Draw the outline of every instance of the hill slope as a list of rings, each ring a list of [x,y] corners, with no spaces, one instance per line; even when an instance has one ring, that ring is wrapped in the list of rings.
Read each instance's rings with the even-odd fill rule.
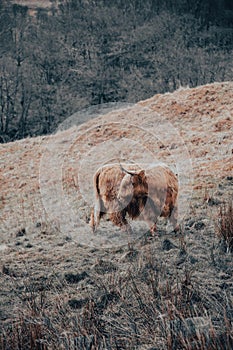
[[[56,201],[66,199],[70,210],[70,205],[79,208],[74,202],[83,199],[82,207],[86,205],[91,206],[92,196],[92,177],[96,169],[103,164],[113,161],[137,161],[146,162],[163,161],[175,167],[180,176],[180,182],[188,184],[189,192],[194,190],[194,197],[204,196],[206,190],[211,196],[218,188],[219,184],[232,174],[233,147],[232,142],[233,120],[233,83],[222,83],[209,85],[193,89],[187,89],[179,90],[171,94],[157,95],[150,99],[129,107],[108,113],[84,124],[56,134],[52,136],[25,140],[0,146],[1,162],[1,216],[2,224],[8,236],[11,231],[43,220],[46,212],[50,215],[53,208],[52,198],[56,192]],[[52,218],[59,220],[60,213]],[[65,210],[63,203],[61,211]],[[187,174],[182,173],[187,170]],[[181,178],[186,175],[186,179]]]
[[[57,296],[77,316],[78,311],[71,300],[82,300],[83,304],[90,297],[97,303],[99,297],[105,292],[99,279],[103,278],[106,288],[116,291],[119,276],[126,276],[128,271],[133,271],[140,280],[139,286],[143,289],[142,271],[148,268],[148,260],[152,259],[162,278],[171,280],[169,276],[178,276],[178,281],[184,281],[188,271],[192,271],[191,303],[202,307],[197,316],[208,317],[209,322],[217,321],[216,332],[223,323],[226,301],[221,293],[227,291],[227,302],[232,304],[232,259],[230,255],[221,255],[215,230],[219,204],[232,197],[233,187],[233,83],[227,82],[203,86],[193,89],[181,89],[171,94],[157,95],[148,100],[107,113],[80,125],[47,137],[41,137],[0,145],[0,179],[1,183],[0,212],[1,239],[0,243],[2,272],[0,276],[0,282],[3,287],[0,302],[1,306],[0,319],[7,324],[24,304],[22,300],[28,294],[32,280],[36,295],[47,280],[51,281],[55,289],[46,285],[49,309],[54,311]],[[92,175],[100,165],[114,161],[147,163],[163,161],[170,165],[179,174],[180,188],[180,218],[185,236],[177,237],[167,231],[161,222],[158,236],[151,241],[144,240],[144,233],[148,230],[144,223],[134,221],[135,236],[132,241],[134,254],[128,256],[127,246],[128,238],[108,221],[102,221],[97,235],[93,235],[87,223],[89,219],[92,202]],[[109,327],[114,318],[106,302],[102,308],[101,321]],[[123,294],[113,299],[115,311],[122,306]],[[158,329],[158,348],[167,348],[162,340],[163,336]],[[141,344],[153,344],[152,338],[141,335]],[[165,288],[160,278],[158,288]],[[198,298],[193,294],[195,289],[200,294]],[[73,281],[72,276],[84,277]],[[132,341],[132,334],[126,332]],[[128,285],[123,283],[122,290]]]

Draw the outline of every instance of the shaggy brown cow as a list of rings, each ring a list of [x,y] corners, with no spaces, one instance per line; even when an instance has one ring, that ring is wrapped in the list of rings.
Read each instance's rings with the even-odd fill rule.
[[[148,223],[152,234],[156,231],[156,223],[159,216],[169,218],[175,230],[178,231],[177,218],[177,205],[178,183],[177,178],[173,172],[167,167],[163,165],[152,165],[145,170],[136,165],[130,165],[110,164],[99,169],[94,176],[94,181],[95,203],[94,210],[91,215],[91,219],[90,223],[94,232],[97,228],[100,220],[103,215],[107,213],[114,224],[131,233],[131,228],[126,219],[126,215],[133,219],[140,218]]]

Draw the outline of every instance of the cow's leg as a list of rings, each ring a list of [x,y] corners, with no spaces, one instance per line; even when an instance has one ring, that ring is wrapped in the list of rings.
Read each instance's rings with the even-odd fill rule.
[[[128,223],[125,223],[120,227],[123,232],[127,234],[128,243],[128,247],[129,251],[132,251],[133,249],[133,244],[132,239],[133,231],[131,226],[127,221],[127,220],[125,221]]]
[[[100,201],[99,201],[95,204],[94,210],[94,214],[95,228],[95,232],[96,230],[99,225],[101,215],[100,210]]]
[[[122,212],[117,212],[110,214],[110,220],[116,225],[125,233],[128,235],[128,246],[129,250],[132,250],[132,242],[131,242],[133,231],[130,225],[125,217],[126,216],[126,212],[124,211]]]
[[[155,234],[157,231],[157,226],[155,222],[150,228],[150,230],[151,236],[155,236]]]
[[[123,230],[123,232],[127,233],[128,239],[128,249],[129,251],[133,251],[133,244],[132,239],[133,231],[131,226],[127,221],[125,218],[124,223],[121,227],[121,230]]]
[[[101,207],[104,207],[102,206],[100,201],[97,201],[95,204],[95,205],[91,212],[90,222],[89,222],[93,232],[96,232],[98,226],[101,218],[105,213],[101,211]]]
[[[159,203],[155,203],[150,197],[148,197],[147,202],[145,208],[146,209],[142,212],[144,221],[146,221],[150,229],[151,236],[155,236],[155,234],[157,231],[157,222],[158,218],[161,214],[160,205]]]
[[[91,228],[94,233],[95,230],[95,223],[94,212],[94,208],[92,208],[91,211],[90,222],[89,223]]]
[[[151,236],[155,236],[154,235],[157,230],[157,224],[156,226],[157,218],[157,217],[153,211],[148,208],[146,209],[148,210],[144,210],[141,214],[139,218],[143,219],[143,221],[145,221],[148,226],[150,230]]]
[[[171,216],[170,214],[169,220],[172,224],[174,231],[176,232],[180,231],[180,225],[178,223],[178,209],[176,204],[171,212]]]

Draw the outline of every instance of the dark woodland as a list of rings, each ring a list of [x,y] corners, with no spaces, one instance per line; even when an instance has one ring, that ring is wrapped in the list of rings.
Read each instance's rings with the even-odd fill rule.
[[[208,83],[233,80],[233,2],[229,0],[207,0],[203,1],[189,0],[80,0],[51,1],[51,10],[38,8],[35,15],[31,15],[28,8],[8,1],[0,0],[0,142],[8,142],[27,137],[53,133],[62,121],[74,113],[90,106],[113,102],[135,102],[152,96],[158,93],[171,92],[182,86],[194,87]]]

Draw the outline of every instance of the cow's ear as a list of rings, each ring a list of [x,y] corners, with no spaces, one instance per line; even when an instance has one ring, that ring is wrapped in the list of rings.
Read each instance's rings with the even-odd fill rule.
[[[143,170],[141,170],[138,175],[142,182],[144,182],[146,178],[145,173],[145,171]]]
[[[137,175],[140,176],[141,179],[144,179],[146,177],[145,172],[145,170],[141,170],[139,174]]]
[[[135,187],[136,186],[143,183],[144,182],[146,177],[145,175],[145,171],[143,170],[142,169],[139,173],[132,176],[132,183]]]

